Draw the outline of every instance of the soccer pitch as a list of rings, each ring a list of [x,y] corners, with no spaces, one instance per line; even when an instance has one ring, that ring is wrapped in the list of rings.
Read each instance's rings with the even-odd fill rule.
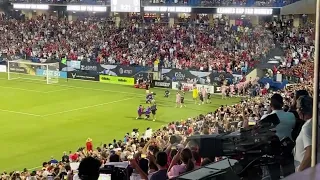
[[[85,142],[88,137],[92,138],[95,147],[105,143],[109,143],[114,139],[123,139],[126,132],[131,132],[133,128],[139,128],[141,135],[147,127],[157,129],[170,122],[197,116],[202,113],[212,112],[221,105],[234,104],[239,102],[239,98],[235,98],[224,100],[219,96],[213,96],[212,100],[212,104],[200,105],[195,105],[191,100],[191,94],[186,94],[186,108],[175,108],[175,93],[172,89],[170,98],[163,98],[164,89],[152,89],[156,94],[156,101],[158,106],[157,119],[155,122],[144,120],[136,120],[137,108],[140,103],[146,107],[145,100],[145,90],[135,88],[128,86],[114,85],[96,82],[92,82],[73,80],[60,79],[58,84],[54,84],[48,85],[41,81],[19,80],[7,80],[7,74],[0,72],[0,98],[1,102],[0,111],[1,122],[0,131],[0,140],[2,147],[0,150],[0,171],[21,170],[25,168],[31,169],[40,166],[44,161],[48,161],[52,155],[59,161],[63,151],[74,151],[81,146],[85,146]]]

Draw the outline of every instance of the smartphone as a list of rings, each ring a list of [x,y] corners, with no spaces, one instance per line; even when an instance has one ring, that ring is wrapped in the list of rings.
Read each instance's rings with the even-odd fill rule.
[[[111,180],[111,174],[100,174],[98,180]]]
[[[141,154],[141,158],[146,158],[147,157],[146,154]]]

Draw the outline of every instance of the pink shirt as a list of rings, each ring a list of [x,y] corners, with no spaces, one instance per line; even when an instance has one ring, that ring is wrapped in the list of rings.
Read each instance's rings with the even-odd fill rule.
[[[177,94],[176,97],[176,102],[179,103],[180,103],[181,99],[181,95],[179,94]]]
[[[179,165],[175,165],[172,167],[168,173],[169,180],[170,179],[171,179],[176,177],[186,172],[186,164],[183,164]],[[198,168],[197,167],[196,165],[194,169]]]

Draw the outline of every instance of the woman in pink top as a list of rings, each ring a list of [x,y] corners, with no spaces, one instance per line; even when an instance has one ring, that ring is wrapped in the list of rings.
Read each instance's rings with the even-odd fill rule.
[[[177,92],[176,97],[176,109],[179,105],[180,107],[181,108],[182,108],[181,101],[181,96],[179,92]]]
[[[169,179],[175,178],[176,177],[186,172],[187,172],[191,171],[195,169],[195,166],[192,152],[190,149],[186,148],[184,149],[179,151],[174,157],[168,169],[168,175]],[[179,161],[179,159],[181,160],[182,164],[178,165],[179,164],[175,164]]]

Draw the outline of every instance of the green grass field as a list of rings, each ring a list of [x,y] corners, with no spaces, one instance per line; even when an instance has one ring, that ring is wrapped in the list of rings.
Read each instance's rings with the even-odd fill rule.
[[[114,139],[122,139],[127,132],[131,132],[133,128],[139,128],[142,132],[148,127],[155,129],[172,121],[184,119],[190,117],[194,117],[202,113],[213,111],[220,105],[233,104],[240,100],[236,98],[221,101],[220,96],[214,96],[212,100],[212,104],[199,106],[194,104],[191,100],[191,94],[186,94],[186,108],[174,108],[175,93],[171,91],[171,98],[163,98],[164,89],[152,89],[152,91],[157,93],[156,100],[158,107],[157,121],[136,120],[136,110],[139,104],[145,105],[145,90],[135,88],[128,86],[105,84],[97,82],[91,82],[72,80],[67,81],[60,79],[58,84],[54,84],[48,85],[40,81],[20,80],[7,80],[5,72],[0,75],[0,115],[1,119],[0,134],[1,149],[0,150],[0,173],[4,170],[21,170],[25,168],[31,169],[40,166],[42,162],[47,161],[53,156],[60,161],[63,151],[75,150],[79,147],[85,145],[85,141],[89,137],[93,139],[93,145],[99,145],[102,143],[108,143]]]

